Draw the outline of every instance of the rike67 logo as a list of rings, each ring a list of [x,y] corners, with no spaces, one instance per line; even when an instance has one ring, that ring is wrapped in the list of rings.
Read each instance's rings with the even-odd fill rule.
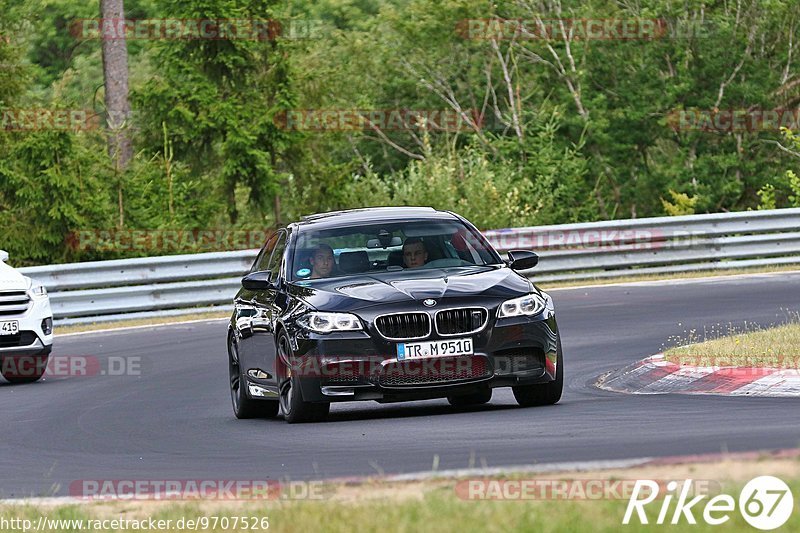
[[[649,504],[662,497],[661,503],[655,524],[697,524],[696,513],[709,525],[720,525],[729,521],[732,515],[737,509],[737,502],[734,497],[727,494],[718,494],[701,504],[709,495],[701,494],[689,499],[692,488],[692,479],[687,479],[680,485],[674,480],[667,485],[665,495],[660,495],[660,486],[653,480],[637,480],[623,518],[623,524],[630,524],[634,516],[642,524],[650,523],[645,508]],[[760,476],[749,481],[744,487],[738,497],[738,511],[747,523],[760,530],[773,530],[785,524],[792,514],[793,508],[793,496],[788,486],[781,480],[772,476]],[[673,509],[672,500],[677,500]]]

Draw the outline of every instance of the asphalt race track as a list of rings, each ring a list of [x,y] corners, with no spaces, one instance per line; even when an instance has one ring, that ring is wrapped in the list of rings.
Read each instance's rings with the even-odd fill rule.
[[[382,405],[373,402],[334,404],[328,423],[289,426],[282,419],[237,421],[231,412],[225,346],[225,321],[219,321],[56,338],[55,355],[141,358],[140,376],[58,377],[23,386],[0,385],[0,497],[67,495],[74,480],[167,479],[301,479],[429,471],[438,455],[438,469],[663,456],[800,447],[800,399],[701,397],[675,395],[631,396],[602,391],[592,386],[598,375],[659,351],[670,338],[687,330],[746,321],[766,325],[787,321],[787,311],[800,311],[800,274],[779,274],[665,284],[646,284],[553,291],[565,353],[566,384],[562,401],[554,407],[518,408],[509,389],[496,389],[491,404],[466,411],[453,409],[444,400]]]

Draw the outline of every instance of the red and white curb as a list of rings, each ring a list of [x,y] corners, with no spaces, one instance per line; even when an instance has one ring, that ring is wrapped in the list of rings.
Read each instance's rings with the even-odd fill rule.
[[[693,394],[711,394],[737,396],[800,397],[800,369],[756,367],[710,366],[682,365],[665,359],[662,353],[637,362],[622,369],[605,375],[598,381],[597,386],[601,389],[632,394],[663,394],[670,393]]]

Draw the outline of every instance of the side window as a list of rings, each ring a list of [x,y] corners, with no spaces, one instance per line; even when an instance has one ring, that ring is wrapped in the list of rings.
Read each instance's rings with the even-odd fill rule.
[[[251,268],[250,272],[254,272],[267,270],[268,264],[279,235],[278,233],[273,233],[268,239],[266,243],[260,252]]]
[[[286,246],[287,235],[286,231],[281,231],[278,235],[277,243],[274,247],[271,257],[265,269],[273,272],[273,279],[276,279],[279,273]]]

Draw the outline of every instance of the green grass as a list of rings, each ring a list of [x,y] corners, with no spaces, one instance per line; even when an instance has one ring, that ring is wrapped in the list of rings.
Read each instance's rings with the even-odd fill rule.
[[[669,349],[664,352],[666,359],[676,363],[695,366],[721,366],[798,368],[800,364],[800,324],[797,320],[797,316],[793,314],[791,323],[764,329],[755,325],[748,325],[740,330],[729,326],[728,331],[699,343],[696,332],[690,332],[689,337],[678,346]]]
[[[659,530],[684,531],[688,528],[685,521],[677,526],[662,526],[633,524],[624,527],[621,523],[627,504],[627,500],[581,501],[469,501],[458,499],[451,485],[422,489],[417,495],[367,499],[351,502],[337,500],[321,501],[246,503],[209,502],[162,504],[134,502],[98,503],[55,507],[11,506],[0,507],[0,519],[26,518],[35,523],[40,517],[81,519],[144,518],[180,520],[204,516],[251,517],[268,517],[270,531],[302,532],[315,531],[347,532],[426,531],[465,533],[469,532],[514,531],[557,532],[590,531],[611,532],[622,531],[641,532]],[[690,527],[692,531],[747,531],[752,530],[737,511],[731,512],[731,519],[725,525],[713,527],[703,524],[702,509],[707,497],[694,512],[699,525]],[[800,531],[800,514],[796,511],[781,531]],[[742,483],[723,485],[723,491],[737,499]],[[651,522],[655,521],[662,501],[658,500],[646,508]],[[796,500],[800,483],[798,479],[783,479],[789,483]],[[206,531],[234,531],[231,527],[225,528],[219,527]],[[670,508],[670,517],[675,506],[674,499]]]

